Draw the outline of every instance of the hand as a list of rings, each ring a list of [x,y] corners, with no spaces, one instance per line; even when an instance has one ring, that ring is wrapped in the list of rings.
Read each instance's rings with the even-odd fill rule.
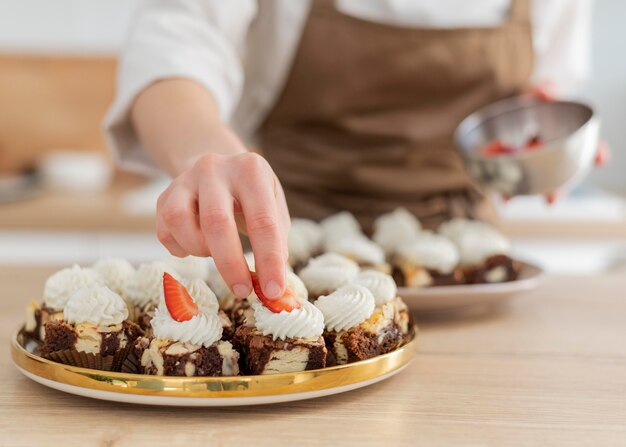
[[[282,187],[266,160],[258,154],[247,152],[235,155],[207,154],[202,156],[189,168],[176,177],[159,198],[157,204],[157,235],[162,244],[175,256],[212,256],[220,272],[234,294],[239,297],[246,297],[252,291],[252,282],[239,238],[238,229],[248,234],[254,254],[258,275],[263,292],[269,298],[278,298],[283,294],[285,287],[285,267],[287,260],[287,236],[290,225],[290,219]]]
[[[531,87],[527,93],[542,101],[554,101],[556,98],[556,86],[549,82],[545,82]],[[605,165],[610,161],[611,153],[608,143],[603,139],[598,145],[597,151],[595,156],[594,163],[597,168]],[[562,189],[550,193],[545,196],[546,201],[549,205],[553,205],[561,198],[567,195],[567,191]],[[503,201],[507,202],[512,198],[510,197],[503,197]]]

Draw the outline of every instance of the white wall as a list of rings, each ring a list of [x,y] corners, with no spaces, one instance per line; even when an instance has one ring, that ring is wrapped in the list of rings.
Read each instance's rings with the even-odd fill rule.
[[[133,11],[141,0],[0,0],[0,52],[66,53],[79,54],[98,53],[115,53],[122,45]],[[595,105],[603,120],[603,132],[613,149],[613,164],[592,174],[590,181],[595,184],[621,191],[626,191],[626,128],[623,122],[626,117],[626,53],[623,48],[626,43],[626,1],[608,0],[595,0],[594,16],[593,75],[582,95]]]
[[[71,54],[109,54],[116,53],[123,43],[133,12],[140,0],[0,0],[0,51],[5,52],[54,53]]]
[[[596,107],[602,119],[603,133],[612,148],[613,160],[608,166],[595,171],[590,178],[591,183],[626,193],[626,37],[626,2],[613,0],[595,0],[593,24],[593,72],[584,94]]]

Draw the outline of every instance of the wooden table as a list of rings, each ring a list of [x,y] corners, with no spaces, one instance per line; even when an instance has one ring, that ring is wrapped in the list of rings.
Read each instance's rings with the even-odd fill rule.
[[[570,278],[550,277],[542,288],[517,299],[500,311],[468,317],[431,318],[421,321],[421,351],[415,361],[398,376],[365,389],[314,400],[259,407],[215,409],[183,409],[135,406],[90,400],[53,391],[24,378],[11,364],[8,341],[14,329],[23,321],[23,305],[39,295],[50,268],[0,267],[0,296],[5,310],[0,314],[0,445],[13,447],[53,445],[110,446],[152,446],[231,445],[272,446],[280,445],[437,446],[461,445],[466,446],[566,445],[605,446],[626,444],[626,273],[596,277]]]

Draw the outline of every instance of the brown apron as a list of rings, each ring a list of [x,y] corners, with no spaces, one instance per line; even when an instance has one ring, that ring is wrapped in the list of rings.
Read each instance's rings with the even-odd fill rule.
[[[532,70],[533,54],[529,16],[530,0],[512,0],[508,21],[497,27],[439,29],[418,29],[379,24],[345,15],[336,10],[332,0],[313,0],[310,14],[284,90],[259,131],[260,147],[284,186],[292,216],[319,219],[341,210],[352,211],[367,230],[376,216],[402,206],[416,214],[428,228],[452,217],[461,216],[489,219],[491,210],[484,195],[466,174],[452,139],[455,126],[467,115],[485,104],[517,93],[527,85]]]

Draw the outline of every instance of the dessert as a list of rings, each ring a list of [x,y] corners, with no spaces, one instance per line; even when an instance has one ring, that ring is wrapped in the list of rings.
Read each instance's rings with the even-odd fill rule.
[[[234,327],[233,323],[224,311],[220,309],[218,300],[215,294],[205,282],[199,278],[193,279],[185,279],[181,281],[190,295],[198,305],[202,309],[206,312],[216,313],[222,326],[222,340],[230,340],[234,334],[235,327]]]
[[[141,329],[134,323],[128,320],[128,307],[121,297],[106,286],[96,285],[81,288],[74,292],[64,305],[62,318],[49,320],[44,324],[45,332],[40,352],[43,357],[66,364],[103,370],[118,370],[138,337],[142,335]]]
[[[385,252],[388,257],[391,257],[395,252],[398,246],[412,240],[416,239],[421,229],[421,225],[418,219],[412,214],[404,208],[396,208],[393,212],[382,215],[375,220],[373,225],[374,231],[372,238]]]
[[[309,259],[322,253],[322,243],[323,235],[321,226],[312,220],[299,218],[294,218],[291,222],[291,226],[288,237],[289,265],[297,272],[304,266]]]
[[[324,244],[324,248],[327,253],[337,253],[356,262],[362,268],[370,268],[384,272],[390,273],[390,267],[385,261],[385,253],[382,248],[362,234],[351,234],[341,237],[335,237],[327,239]]]
[[[410,313],[407,306],[401,298],[397,296],[397,288],[396,284],[391,276],[380,272],[368,270],[359,273],[353,283],[366,287],[373,294],[375,301],[375,307],[374,315],[379,311],[378,325],[382,328],[391,325],[396,325],[400,332],[403,343],[410,339],[413,330]]]
[[[131,263],[125,259],[115,258],[107,258],[98,261],[92,265],[92,269],[101,276],[105,285],[118,294],[124,297],[124,292],[129,281],[133,276],[135,272],[135,269]]]
[[[463,272],[465,282],[470,284],[489,283],[495,283],[516,280],[521,269],[521,263],[511,258],[509,254],[511,247],[509,240],[492,226],[483,222],[464,219],[454,219],[441,225],[438,231],[452,240],[459,250],[459,265]]]
[[[342,238],[346,236],[358,234],[362,234],[361,226],[354,216],[349,211],[343,211],[327,217],[320,222],[320,226],[322,230],[324,241],[334,238]]]
[[[42,305],[34,302],[29,305],[26,310],[26,318],[25,333],[37,340],[43,340],[45,335],[45,324],[50,321],[57,320],[63,320],[63,308],[72,295],[80,289],[103,284],[103,279],[98,273],[91,269],[87,268],[82,268],[76,264],[71,267],[63,269],[55,273],[48,278],[44,287],[44,299]]]
[[[238,362],[240,357],[230,342],[222,340],[223,327],[211,297],[196,283],[189,290],[166,271],[162,278],[163,299],[155,311],[154,317],[151,322],[153,336],[141,338],[135,345],[135,355],[139,360],[139,371],[151,375],[178,376],[224,376],[237,375],[239,371]]]
[[[393,306],[387,305],[376,308],[376,301],[373,294],[368,288],[358,284],[349,284],[341,287],[329,295],[322,296],[315,301],[315,306],[320,309],[324,317],[325,326],[324,337],[328,351],[327,365],[344,364],[367,359],[389,352],[401,345],[403,338],[399,326],[394,321],[395,311]]]
[[[242,369],[249,374],[271,374],[301,371],[322,368],[326,365],[326,349],[322,333],[324,328],[323,317],[320,311],[308,301],[300,286],[294,283],[295,275],[288,275],[288,285],[284,296],[278,299],[270,300],[264,297],[255,274],[252,275],[255,292],[248,299],[251,305],[245,312],[245,324],[237,328],[233,342],[242,355]]]
[[[394,257],[394,278],[399,286],[414,287],[421,287],[459,284],[463,282],[463,276],[461,270],[457,268],[459,260],[459,254],[455,245],[447,238],[429,231],[423,231],[417,238],[410,242],[397,246]]]
[[[182,258],[174,256],[169,256],[164,262],[171,267],[171,269],[179,274],[181,278],[190,279],[198,278],[208,282],[210,272],[210,267],[207,258],[193,256],[189,256]]]
[[[155,308],[161,300],[163,292],[162,279],[165,271],[176,278],[180,278],[178,274],[170,265],[159,261],[140,265],[134,274],[127,283],[124,295],[132,310],[132,317],[133,321],[137,322],[141,328],[148,332],[151,330],[150,321],[154,315]]]
[[[357,263],[341,255],[334,253],[326,253],[310,260],[308,264],[299,272],[299,276],[308,291],[309,299],[313,301],[320,296],[330,294],[338,288],[350,282],[355,278],[359,271],[359,267]]]

